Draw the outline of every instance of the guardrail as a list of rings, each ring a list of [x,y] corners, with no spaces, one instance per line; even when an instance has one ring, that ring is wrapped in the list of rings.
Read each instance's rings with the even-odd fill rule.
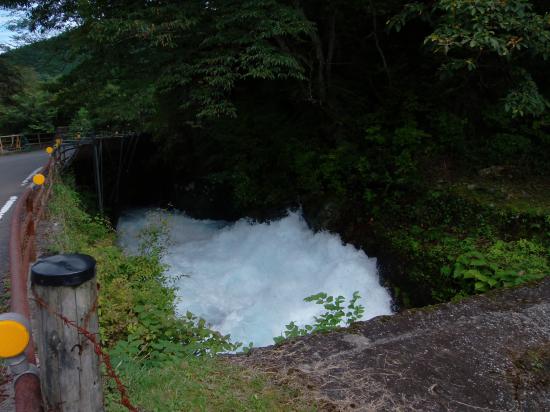
[[[52,190],[52,179],[55,169],[55,158],[51,157],[42,174],[46,177],[45,184],[38,186],[34,185],[26,189],[15,205],[11,221],[11,228],[9,246],[9,259],[11,282],[11,296],[10,303],[12,312],[19,314],[30,320],[30,309],[28,295],[28,275],[30,262],[36,258],[35,238],[37,226],[43,215],[46,202]],[[15,394],[15,404],[17,412],[35,412],[42,411],[42,399],[40,389],[40,383],[37,374],[32,369],[16,377],[14,384]],[[33,365],[37,365],[32,336],[25,352],[28,362]]]
[[[130,403],[125,389],[110,362],[108,354],[100,347],[98,337],[97,300],[95,279],[85,279],[77,293],[72,283],[68,288],[58,288],[63,285],[49,284],[38,279],[41,275],[36,266],[46,261],[42,258],[31,267],[31,263],[36,260],[36,229],[43,216],[48,199],[51,193],[54,175],[71,163],[81,146],[92,144],[95,150],[104,139],[134,137],[128,133],[107,133],[64,140],[57,133],[55,149],[46,149],[52,155],[42,172],[43,176],[34,176],[33,180],[36,184],[26,189],[16,203],[11,220],[9,251],[11,286],[11,313],[0,314],[0,334],[5,337],[4,344],[14,336],[14,345],[0,345],[0,356],[7,360],[14,375],[15,403],[16,412],[41,412],[45,410],[104,410],[99,363],[104,362],[108,376],[115,380],[121,396],[121,404],[131,411],[138,411]],[[36,315],[37,342],[33,342],[31,327],[31,312]],[[73,257],[60,255],[53,260],[61,258],[59,276]],[[75,309],[60,302],[81,302]],[[36,346],[38,350],[41,368],[37,369]],[[32,288],[29,290],[29,271],[32,272]],[[77,346],[81,349],[74,355],[73,348]],[[61,294],[69,295],[68,299],[60,298]],[[72,279],[75,275],[71,270],[68,277]],[[53,347],[50,339],[55,339],[57,343]],[[74,367],[82,364],[89,366],[84,368]],[[55,291],[49,291],[49,287],[57,288]],[[67,361],[74,356],[76,361]],[[88,298],[81,300],[86,293]]]
[[[38,185],[33,184],[24,191],[15,205],[11,221],[9,247],[9,264],[11,287],[10,309],[12,313],[7,315],[6,320],[10,321],[12,316],[16,316],[15,321],[29,325],[28,342],[24,347],[24,354],[16,356],[9,363],[15,375],[14,382],[15,408],[16,412],[42,412],[44,403],[47,393],[42,394],[35,350],[35,343],[30,329],[31,319],[31,310],[30,301],[37,298],[29,299],[29,272],[31,263],[36,260],[36,230],[42,218],[53,187],[53,180],[55,173],[70,162],[77,149],[78,144],[69,144],[61,146],[57,145],[48,162],[41,173],[44,177],[44,184]],[[44,349],[44,336],[41,336],[42,346],[39,348]],[[47,360],[42,349],[42,356]]]

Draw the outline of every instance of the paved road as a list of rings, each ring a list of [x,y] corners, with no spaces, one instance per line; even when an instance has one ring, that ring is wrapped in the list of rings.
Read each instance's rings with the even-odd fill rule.
[[[15,202],[30,182],[33,173],[38,172],[38,169],[46,165],[49,156],[43,151],[32,152],[2,156],[0,156],[0,279],[7,271],[8,260],[7,259],[10,219]],[[4,294],[0,284],[0,296]]]

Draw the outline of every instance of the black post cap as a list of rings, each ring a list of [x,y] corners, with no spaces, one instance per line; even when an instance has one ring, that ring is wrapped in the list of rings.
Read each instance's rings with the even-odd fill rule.
[[[90,256],[82,254],[60,254],[38,259],[31,267],[31,280],[33,284],[44,286],[78,286],[91,279],[95,276],[96,260]]]

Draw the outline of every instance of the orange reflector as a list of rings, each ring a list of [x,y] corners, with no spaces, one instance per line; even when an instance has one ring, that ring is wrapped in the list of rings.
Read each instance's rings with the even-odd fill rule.
[[[30,338],[29,332],[24,325],[13,320],[2,320],[0,323],[0,358],[8,358],[17,356],[23,353],[29,342]]]
[[[43,185],[45,181],[45,176],[42,174],[39,173],[33,176],[33,183],[36,185]]]

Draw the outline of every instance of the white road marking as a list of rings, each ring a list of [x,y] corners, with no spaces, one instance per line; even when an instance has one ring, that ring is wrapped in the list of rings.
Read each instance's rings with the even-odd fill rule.
[[[38,172],[42,170],[42,167],[40,167],[35,170],[28,176],[23,181],[21,185],[21,186],[25,186],[30,182],[34,175],[38,173]]]
[[[12,196],[5,204],[0,210],[0,220],[2,219],[4,215],[8,212],[11,207],[16,201],[17,200],[17,196]]]

